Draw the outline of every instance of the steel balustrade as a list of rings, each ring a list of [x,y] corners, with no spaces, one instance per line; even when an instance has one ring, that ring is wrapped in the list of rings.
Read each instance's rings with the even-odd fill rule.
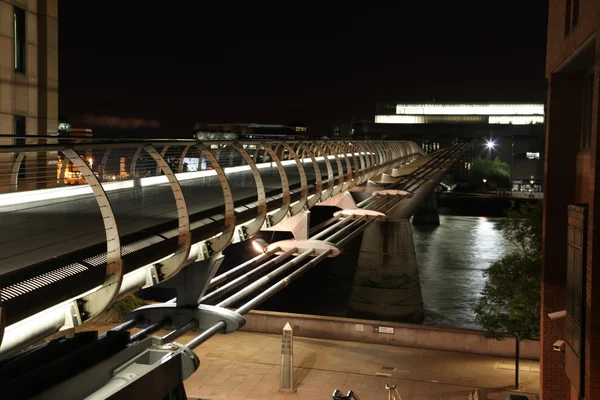
[[[104,310],[117,298],[145,287],[170,279],[187,264],[218,254],[230,243],[248,238],[262,228],[280,223],[286,216],[295,214],[423,155],[422,150],[413,142],[344,142],[340,141],[290,142],[200,142],[188,140],[108,141],[82,139],[57,138],[63,143],[31,144],[16,146],[0,146],[0,154],[14,155],[6,185],[0,173],[0,207],[22,206],[26,202],[32,202],[32,208],[67,200],[93,195],[103,220],[106,251],[97,257],[99,265],[75,257],[79,252],[94,246],[88,246],[70,253],[63,266],[57,264],[57,258],[53,256],[53,264],[19,265],[13,272],[1,276],[0,296],[3,301],[0,336],[10,336],[11,329],[21,320],[36,313],[17,312],[11,307],[18,297],[46,290],[55,281],[78,275],[64,269],[74,262],[88,271],[105,265],[104,279],[63,301],[45,304],[38,312],[57,307],[70,311],[60,329],[88,321]],[[157,189],[168,187],[175,202],[175,227],[154,233],[151,221],[140,232],[122,233],[110,197],[124,197],[141,188]],[[187,182],[195,183],[213,177],[217,178],[223,194],[224,215],[203,217],[203,211],[191,205],[181,185]],[[27,154],[53,154],[57,152],[65,156],[58,177],[37,182],[34,190],[18,177]],[[249,172],[255,186],[255,192],[246,203],[234,198],[228,181]],[[184,173],[184,159],[197,150],[200,161],[205,160],[212,168]],[[277,171],[281,182],[278,195],[266,189],[261,175],[263,171]],[[61,187],[65,182],[69,160],[76,168],[87,183],[69,187]],[[107,175],[112,157],[124,150],[128,156],[117,173]],[[83,154],[87,151],[99,152],[103,155],[95,173]],[[147,169],[151,176],[140,176],[144,153],[154,162],[154,167]],[[124,258],[144,251],[145,259],[143,266]],[[230,150],[227,166],[214,154]],[[51,177],[53,173],[46,170],[49,166],[41,165],[35,173]],[[296,171],[300,182],[290,182],[287,175]],[[167,160],[167,154],[172,151],[177,152],[176,161]],[[303,164],[312,165],[313,176],[307,175]],[[25,274],[30,270],[35,271],[41,265],[44,274]],[[238,213],[236,206],[241,201],[246,208]],[[15,275],[24,275],[26,280],[16,281]],[[147,256],[150,251],[159,247],[164,250],[152,252],[153,256]],[[335,161],[337,172],[333,171],[331,160]],[[0,345],[0,358],[5,350]],[[58,323],[53,320],[52,330]],[[160,199],[161,193],[152,195]],[[141,202],[148,200],[142,195]]]
[[[90,395],[103,398],[122,389],[130,383],[130,379],[123,379],[132,370],[136,374],[140,371],[135,365],[129,366],[130,360],[121,366],[122,360],[127,360],[138,353],[145,372],[137,376],[141,381],[150,383],[157,374],[175,371],[182,380],[186,378],[198,368],[199,362],[191,350],[218,332],[228,333],[240,328],[244,321],[243,315],[302,275],[327,257],[339,254],[341,248],[363,231],[366,226],[381,218],[385,218],[386,213],[400,205],[404,206],[404,211],[395,216],[401,218],[409,217],[409,208],[419,201],[446,172],[469,143],[460,140],[449,149],[438,152],[407,175],[405,174],[383,190],[375,190],[370,198],[358,204],[344,204],[345,210],[335,213],[341,219],[338,223],[333,219],[319,228],[312,228],[317,231],[322,230],[320,234],[312,235],[311,239],[328,234],[323,245],[330,241],[336,241],[335,245],[328,247],[306,247],[302,240],[290,244],[285,241],[272,244],[269,248],[271,253],[280,250],[283,257],[291,253],[297,254],[293,259],[265,275],[256,276],[257,280],[253,283],[223,300],[216,306],[198,304],[198,312],[190,313],[188,308],[172,309],[176,304],[171,300],[171,307],[144,306],[130,314],[131,320],[113,330],[128,329],[135,324],[144,330],[132,336],[127,356],[116,355],[105,370],[111,372],[114,367],[125,368],[119,376],[106,382],[105,371],[97,368],[86,370],[89,385],[84,388],[78,385],[78,397]],[[351,155],[365,160],[364,168],[359,172],[371,178],[389,170],[389,165],[399,165],[393,158],[388,157],[386,149],[378,143],[357,145],[352,150]],[[206,276],[208,286],[221,285],[217,282],[227,282],[232,275],[237,275],[268,258],[266,253],[239,266],[235,274],[233,270],[211,279],[212,274]],[[282,145],[272,146],[283,167],[293,176],[293,167],[288,166],[296,162],[293,155]],[[296,188],[303,185],[290,178],[290,193],[293,201],[316,194],[316,182],[312,184],[314,177],[308,174],[310,191],[304,195]],[[175,365],[165,369],[165,363],[153,363],[151,371],[146,371],[149,365],[146,361],[151,353],[158,357],[168,354],[173,357],[178,357]],[[165,343],[192,329],[205,331],[184,345],[177,344],[165,347]],[[79,375],[62,384],[53,387],[41,395],[49,393],[59,397],[66,395],[74,381],[80,382]],[[236,160],[232,152],[227,155],[227,147],[221,144],[217,149],[219,153],[218,162],[224,160],[232,168]],[[233,311],[222,307],[231,306],[251,294],[254,290],[267,285],[272,285],[246,302]],[[142,339],[163,326],[173,331],[163,338]],[[296,145],[292,149],[304,164],[305,154],[298,151],[300,146]],[[150,181],[157,185],[171,187],[167,179]],[[326,232],[334,233],[332,227],[339,227],[341,223],[346,226],[332,235]],[[315,158],[324,157],[334,159],[333,155],[317,153]],[[265,157],[262,161],[274,163],[265,150]],[[343,174],[347,178],[349,172],[338,169],[338,177]],[[233,174],[228,173],[230,181],[240,180]],[[180,175],[175,177],[182,182],[191,182]],[[193,206],[188,201],[189,214],[193,215]],[[350,154],[338,154],[338,158],[349,158]],[[123,258],[128,254],[125,244],[122,251]],[[169,159],[167,151],[158,156]],[[338,153],[343,146],[332,146]],[[284,273],[288,275],[276,281],[279,275]],[[349,197],[347,192],[336,197]],[[153,345],[148,349],[148,353],[144,352],[149,343]],[[239,218],[236,222],[244,223],[244,218]],[[256,268],[264,268],[268,261]],[[239,235],[235,235],[233,240],[240,240]],[[197,243],[198,237],[193,236],[193,241]],[[208,264],[199,264],[198,267],[202,268]],[[172,160],[168,160],[170,165],[175,165]],[[306,263],[308,257],[315,257]],[[239,277],[246,280],[245,274]],[[134,364],[140,364],[136,358]],[[334,204],[339,199],[332,199]],[[98,390],[98,383],[103,386]],[[188,276],[186,272],[180,276]],[[277,195],[268,198],[275,199]],[[176,312],[171,314],[170,309]]]

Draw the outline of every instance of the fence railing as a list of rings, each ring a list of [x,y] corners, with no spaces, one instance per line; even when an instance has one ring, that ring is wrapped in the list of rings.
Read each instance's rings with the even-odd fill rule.
[[[7,326],[28,315],[19,300],[44,290],[66,276],[89,274],[85,293],[66,288],[63,296],[67,305],[73,302],[79,310],[71,324],[84,323],[99,314],[118,298],[147,286],[168,280],[189,263],[208,258],[219,253],[230,243],[243,240],[255,234],[264,226],[268,227],[394,168],[409,162],[422,155],[422,151],[414,142],[336,141],[288,142],[201,142],[190,140],[148,140],[142,141],[27,137],[24,144],[13,145],[15,139],[2,137],[0,141],[0,283],[0,298],[3,303],[3,323]],[[48,317],[47,330],[66,325],[64,309],[58,308]],[[157,249],[138,266],[130,256],[147,248]]]

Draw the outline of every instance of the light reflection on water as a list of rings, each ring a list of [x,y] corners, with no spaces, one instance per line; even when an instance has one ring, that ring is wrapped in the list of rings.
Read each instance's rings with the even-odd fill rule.
[[[477,328],[472,308],[478,298],[485,282],[483,271],[502,256],[513,251],[515,247],[502,237],[501,233],[496,228],[502,218],[451,216],[440,216],[440,226],[434,228],[413,226],[413,236],[418,262],[422,293],[426,315],[425,324],[431,324],[467,328]]]

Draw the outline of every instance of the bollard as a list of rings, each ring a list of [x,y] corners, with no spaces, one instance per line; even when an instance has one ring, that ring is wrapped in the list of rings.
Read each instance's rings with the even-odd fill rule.
[[[295,391],[293,384],[293,331],[291,326],[288,321],[284,327],[282,333],[282,347],[281,370],[281,374],[279,391],[284,392],[290,392]]]
[[[388,400],[402,400],[402,399],[395,384],[386,384],[386,386],[385,387],[388,392]]]

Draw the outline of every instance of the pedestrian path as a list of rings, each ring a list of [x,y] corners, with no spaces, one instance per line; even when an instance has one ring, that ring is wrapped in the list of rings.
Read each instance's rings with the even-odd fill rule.
[[[488,389],[488,399],[505,400],[514,384],[514,360],[500,357],[476,355],[464,353],[372,344],[294,337],[294,381],[298,392],[290,394],[278,393],[281,356],[281,336],[240,331],[225,335],[217,335],[194,350],[202,361],[199,370],[184,382],[189,399],[215,400],[220,399],[242,400],[251,399],[280,399],[295,400],[330,399],[335,388],[345,392],[351,389],[363,400],[387,400],[386,383],[396,384],[403,400],[417,400],[433,399],[466,400],[473,389],[480,388]],[[521,389],[518,393],[534,400],[539,392],[539,362],[522,360],[520,370]],[[90,325],[86,329],[104,331],[114,325]],[[188,333],[177,340],[184,344],[196,334]],[[168,332],[158,332],[162,336]]]

